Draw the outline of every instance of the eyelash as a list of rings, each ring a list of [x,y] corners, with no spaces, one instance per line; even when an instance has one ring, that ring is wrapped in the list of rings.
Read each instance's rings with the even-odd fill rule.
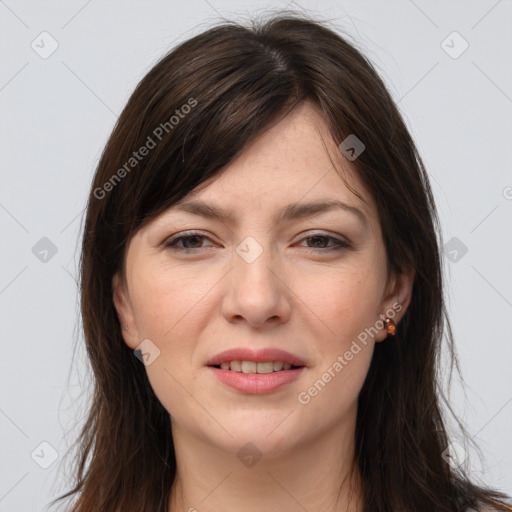
[[[179,247],[176,244],[181,241],[191,238],[210,239],[205,235],[194,232],[190,232],[188,233],[171,239],[164,245],[172,250],[188,253],[195,253],[204,247],[191,248]],[[326,252],[338,251],[351,248],[350,244],[329,235],[319,234],[313,234],[304,238],[300,241],[316,238],[323,238],[334,242],[334,246],[323,248],[307,248],[314,253],[319,251]]]

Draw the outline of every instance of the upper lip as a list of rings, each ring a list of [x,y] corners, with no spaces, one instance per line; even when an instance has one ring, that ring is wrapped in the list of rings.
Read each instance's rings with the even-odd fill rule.
[[[236,360],[240,361],[244,360],[249,361],[260,362],[281,361],[296,366],[305,366],[305,362],[300,358],[293,354],[283,350],[275,348],[265,348],[257,350],[253,350],[248,348],[234,348],[222,352],[209,359],[206,364],[208,366],[214,366],[219,365],[223,362],[227,362]]]

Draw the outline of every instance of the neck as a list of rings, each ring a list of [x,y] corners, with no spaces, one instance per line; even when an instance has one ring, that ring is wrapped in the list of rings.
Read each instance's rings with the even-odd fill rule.
[[[221,510],[255,511],[264,510],[271,512],[286,510],[290,512],[318,511],[327,512],[359,512],[363,510],[360,476],[355,460],[354,446],[355,421],[339,425],[313,439],[303,439],[281,450],[274,444],[271,450],[266,443],[263,453],[257,448],[242,441],[238,443],[229,440],[234,447],[231,451],[195,436],[174,423],[172,429],[175,448],[177,471],[169,502],[169,512],[217,512]],[[246,446],[245,451],[239,452],[241,446]],[[277,444],[284,440],[278,439]]]

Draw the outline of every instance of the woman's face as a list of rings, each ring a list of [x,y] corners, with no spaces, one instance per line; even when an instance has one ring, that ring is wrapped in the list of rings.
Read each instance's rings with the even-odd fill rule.
[[[259,137],[222,175],[139,230],[128,245],[126,259],[126,283],[114,277],[114,301],[121,320],[125,341],[132,350],[142,345],[145,368],[155,393],[172,418],[173,436],[184,431],[203,442],[235,453],[249,441],[261,452],[271,456],[319,439],[334,428],[353,432],[358,394],[366,377],[375,342],[387,337],[382,315],[393,317],[397,323],[407,308],[412,282],[404,277],[387,281],[385,251],[375,204],[362,187],[346,158],[336,155],[350,184],[364,197],[364,203],[351,192],[334,168],[322,140],[334,156],[338,150],[315,108],[306,102]],[[240,373],[235,362],[225,370],[208,366],[214,356],[231,349],[246,349],[248,353],[221,356],[219,360],[246,360]],[[281,362],[290,356],[269,353],[267,349],[280,349],[294,356],[302,368],[277,371]],[[227,215],[222,219],[209,214],[219,210]],[[331,207],[308,206],[329,203]]]

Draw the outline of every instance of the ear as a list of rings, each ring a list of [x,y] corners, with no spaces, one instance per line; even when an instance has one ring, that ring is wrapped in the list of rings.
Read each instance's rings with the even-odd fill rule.
[[[382,341],[388,337],[387,328],[384,319],[387,317],[394,321],[398,331],[399,327],[398,324],[404,315],[411,301],[415,274],[415,270],[411,268],[399,274],[393,273],[389,279],[381,305],[381,313],[379,318],[384,322],[383,327],[373,339],[377,342]]]
[[[135,350],[140,343],[139,340],[139,335],[136,326],[131,304],[128,294],[126,283],[119,273],[116,273],[112,279],[113,302],[117,313],[120,324],[121,333],[126,344],[131,348]]]

